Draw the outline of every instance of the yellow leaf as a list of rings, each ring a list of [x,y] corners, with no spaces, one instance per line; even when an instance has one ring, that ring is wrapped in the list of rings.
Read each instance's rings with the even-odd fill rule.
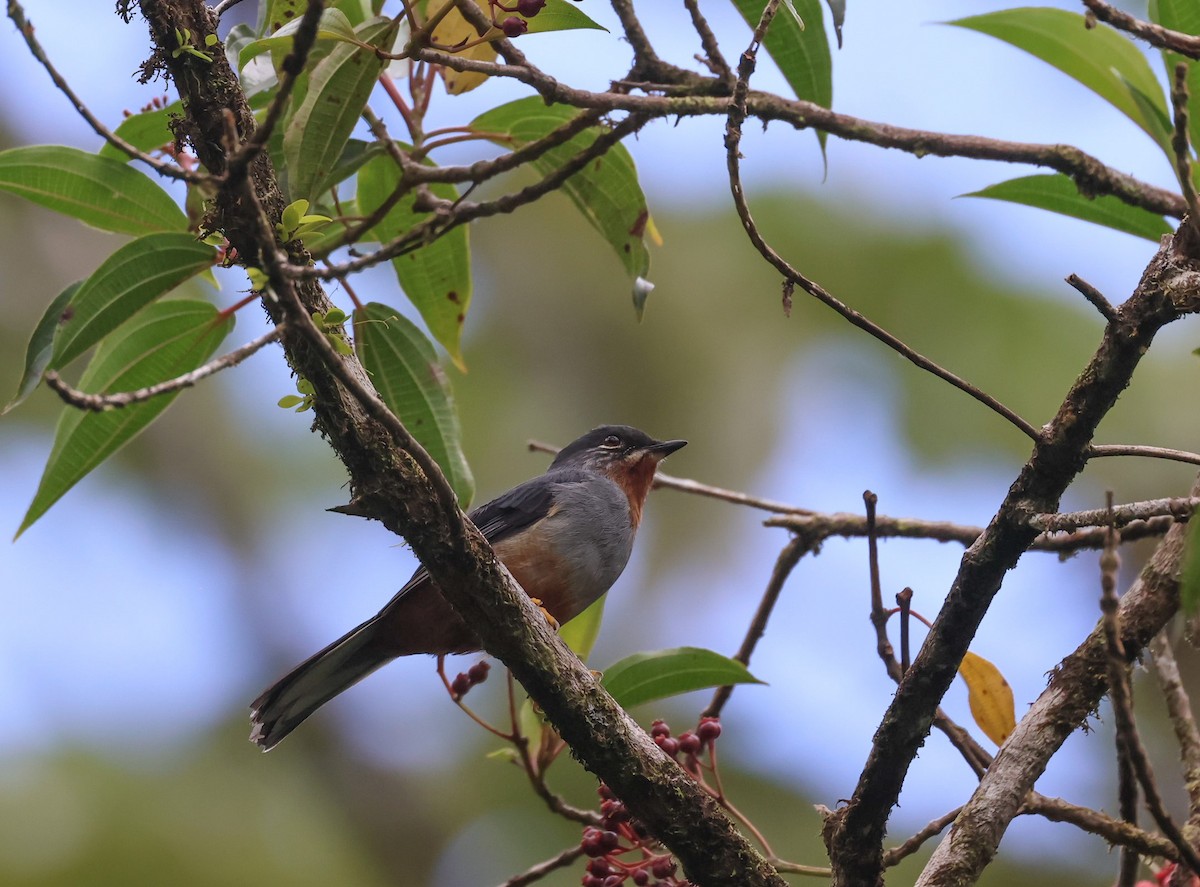
[[[1015,709],[1013,691],[996,666],[988,660],[971,652],[966,652],[958,672],[968,686],[970,710],[976,723],[990,739],[998,745],[1002,744],[1015,727]]]
[[[457,9],[453,9],[435,26],[432,36],[433,42],[442,47],[454,47],[476,40],[481,36],[470,23],[466,21]],[[448,93],[455,95],[467,92],[477,87],[487,79],[488,75],[474,72],[460,72],[444,67],[441,72]],[[485,42],[454,53],[457,57],[487,62],[493,62],[498,55],[492,42]],[[446,0],[442,3],[432,0],[426,5],[432,20],[445,5],[454,1]],[[476,0],[477,5],[486,13],[490,14],[487,0]],[[497,37],[502,35],[497,29],[493,28],[489,31]]]

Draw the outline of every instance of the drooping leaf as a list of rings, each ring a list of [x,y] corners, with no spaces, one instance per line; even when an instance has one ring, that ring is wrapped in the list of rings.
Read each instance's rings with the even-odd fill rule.
[[[0,413],[1,416],[15,407],[35,389],[50,362],[53,349],[53,339],[64,310],[82,283],[74,282],[57,295],[46,310],[36,326],[27,345],[24,369],[16,394]]]
[[[983,732],[997,745],[1001,745],[1016,726],[1014,699],[1012,689],[995,665],[988,660],[968,650],[960,664],[959,673],[968,687],[968,700],[973,719]]]
[[[323,193],[338,184],[356,174],[361,167],[372,158],[386,152],[382,143],[375,141],[369,142],[359,139],[352,139],[347,142],[341,155],[326,179],[316,189],[319,193]]]
[[[605,154],[565,181],[563,190],[587,220],[608,242],[626,268],[636,301],[640,290],[643,297],[648,286],[649,253],[645,239],[652,226],[646,202],[632,157],[623,145],[617,144]],[[539,96],[514,101],[490,110],[472,121],[471,128],[505,148],[516,149],[547,135],[573,118],[577,111],[562,105],[546,106]],[[535,169],[543,175],[553,172],[591,144],[597,136],[596,129],[588,129],[531,161]]]
[[[371,51],[351,44],[339,43],[311,72],[303,100],[287,123],[283,146],[286,163],[289,200],[308,199],[315,202],[317,190],[336,166],[384,65]],[[354,30],[356,35],[363,43],[390,50],[396,31],[396,22],[376,17]]]
[[[169,127],[169,122],[173,116],[183,117],[182,103],[177,100],[160,108],[155,108],[137,113],[125,118],[115,131],[116,135],[140,150],[148,153],[174,141],[174,136]],[[131,158],[125,153],[106,141],[99,150],[99,155],[127,163]]]
[[[1025,176],[1003,182],[961,196],[990,198],[1023,204],[1080,219],[1157,242],[1162,235],[1170,232],[1171,228],[1164,218],[1141,208],[1132,206],[1111,195],[1101,195],[1091,199],[1082,195],[1069,177],[1059,174]]]
[[[820,0],[793,0],[796,11],[803,22],[802,26],[792,15],[781,12],[775,16],[765,38],[764,47],[781,72],[797,98],[813,102],[827,108],[832,106],[832,60],[821,7]],[[735,6],[752,29],[758,25],[766,0],[732,0]],[[821,145],[825,145],[825,133],[817,132]]]
[[[559,629],[559,635],[566,645],[577,654],[581,660],[586,661],[591,652],[599,633],[602,621],[606,596],[601,596],[580,614]]]
[[[301,17],[294,17],[286,24],[273,31],[270,35],[252,42],[240,48],[237,69],[242,68],[253,58],[262,53],[272,51],[290,52],[301,21]],[[316,36],[316,41],[334,41],[357,45],[360,39],[355,33],[353,26],[345,14],[337,8],[327,8],[321,13]]]
[[[0,152],[0,189],[16,194],[45,207],[78,219],[86,224],[110,232],[136,235],[159,231],[180,231],[186,229],[187,218],[169,195],[146,175],[120,161],[64,146],[25,146]]]
[[[1188,616],[1194,616],[1200,609],[1200,519],[1194,513],[1189,523],[1186,544],[1180,578],[1180,608]]]
[[[450,383],[438,361],[433,346],[415,325],[388,306],[377,303],[369,303],[354,313],[355,340],[359,355],[382,399],[439,465],[464,509],[468,507],[474,494],[474,479],[461,448],[461,432]]]
[[[264,0],[260,5],[258,27],[258,36],[266,36],[272,34],[293,21],[301,18],[307,5],[306,0]]]
[[[692,647],[681,647],[672,649],[635,654],[621,660],[604,671],[602,684],[620,705],[627,708],[649,701],[669,697],[696,690],[735,684],[760,683],[741,663],[710,650]]]
[[[220,320],[216,307],[203,301],[171,300],[151,305],[102,343],[77,385],[88,393],[114,393],[142,388],[171,378],[199,367],[215,350],[234,325],[232,316]],[[59,421],[52,450],[35,496],[18,530],[18,536],[47,511],[70,488],[152,422],[180,393],[174,392],[123,408],[97,413],[66,407]]]
[[[81,284],[57,323],[51,367],[62,368],[114,330],[148,304],[185,281],[211,267],[215,251],[189,234],[164,232],[145,235],[123,246],[102,263],[90,277]]]
[[[467,227],[460,226],[415,251],[396,257],[392,263],[401,287],[419,311],[433,337],[444,346],[457,365],[463,366],[460,337],[472,296],[472,281]],[[391,156],[378,156],[359,169],[357,201],[360,213],[365,216],[373,214],[394,191],[399,181],[399,172]],[[412,195],[405,195],[366,236],[384,243],[399,236],[428,216],[414,212]],[[456,199],[458,195],[452,184],[434,184],[429,187],[435,195],[444,199]]]
[[[1141,51],[1123,35],[1109,28],[1088,28],[1084,16],[1071,11],[1049,8],[1020,8],[997,11],[955,20],[947,23],[993,36],[1029,53],[1062,71],[1103,98],[1139,126],[1171,156],[1169,138],[1165,144],[1157,115],[1147,115],[1130,87],[1167,113],[1162,88]]]

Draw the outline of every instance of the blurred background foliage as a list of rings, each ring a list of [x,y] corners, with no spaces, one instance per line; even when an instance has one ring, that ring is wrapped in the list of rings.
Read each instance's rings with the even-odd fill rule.
[[[344,500],[344,474],[304,417],[274,406],[293,386],[277,350],[182,396],[164,417],[0,556],[7,621],[0,640],[0,883],[18,885],[213,884],[492,885],[577,841],[579,829],[548,814],[515,768],[486,756],[496,744],[453,709],[427,661],[397,663],[335,702],[267,758],[246,742],[245,704],[274,676],[379,608],[413,569],[412,557],[377,527],[323,512]],[[466,375],[450,367],[480,501],[543,469],[547,457],[525,451],[529,437],[561,444],[600,422],[626,422],[691,442],[666,471],[822,510],[859,510],[865,486],[879,491],[883,513],[984,522],[1029,449],[1028,442],[997,417],[800,297],[785,318],[777,276],[757,259],[727,204],[654,188],[651,204],[665,243],[653,255],[654,294],[638,325],[618,261],[560,196],[472,228],[477,291],[465,338]],[[1099,338],[1101,318],[1061,282],[1031,288],[997,266],[1021,264],[1019,246],[994,255],[943,219],[923,221],[850,192],[759,186],[753,210],[773,245],[842,299],[1040,425],[1049,417]],[[815,865],[824,860],[815,805],[848,796],[890,689],[868,630],[865,546],[831,542],[821,557],[802,562],[752,669],[771,686],[739,689],[726,713],[721,766],[730,795],[787,858]],[[634,562],[615,590],[593,663],[598,668],[636,650],[692,644],[733,652],[784,538],[749,510],[663,491],[653,497]],[[1094,621],[1098,582],[1090,556],[1059,566],[1044,559],[1016,571],[979,643],[1017,689],[1018,715]],[[91,270],[120,242],[0,194],[0,383],[15,387],[28,332],[53,294]],[[1102,429],[1101,440],[1196,448],[1200,415],[1176,398],[1196,377],[1195,342],[1171,330]],[[1060,825],[1019,822],[984,884],[1108,884],[1115,862],[1102,843]],[[0,424],[4,524],[15,529],[39,474],[60,405],[43,389]],[[917,763],[892,826],[897,840],[966,798],[971,775],[935,735]],[[1126,500],[1187,493],[1188,467],[1111,458],[1092,465],[1063,506],[1095,507],[1107,487]],[[1103,717],[1053,763],[1045,792],[1113,809],[1111,737]],[[884,564],[889,593],[913,584],[919,610],[934,615],[959,552],[933,543],[888,543]],[[1157,701],[1141,693],[1168,795],[1178,798],[1172,749]],[[564,757],[549,780],[578,805],[594,800],[594,781]],[[705,703],[702,696],[634,712],[643,723],[663,715],[682,731]],[[484,713],[502,717],[500,672],[470,698]],[[356,285],[360,297],[401,304],[386,274]],[[239,317],[238,342],[257,334],[258,307]],[[245,284],[229,278],[217,300],[230,305]],[[578,884],[578,867],[545,880],[552,885]],[[897,885],[913,880],[918,862],[890,874]],[[959,721],[970,721],[962,697],[947,701]],[[1126,552],[1126,577],[1135,572],[1141,549]],[[1193,685],[1196,657],[1180,652]]]

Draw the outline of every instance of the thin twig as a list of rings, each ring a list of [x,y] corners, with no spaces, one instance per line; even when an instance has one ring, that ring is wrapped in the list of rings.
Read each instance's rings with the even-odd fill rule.
[[[1176,449],[1141,445],[1102,444],[1089,446],[1086,451],[1087,458],[1113,457],[1120,456],[1133,456],[1175,461],[1196,465],[1200,465],[1200,454]]]
[[[728,177],[736,211],[749,238],[760,254],[787,279],[836,312],[849,322],[878,340],[920,368],[951,384],[1001,416],[1032,440],[1039,440],[1039,432],[1033,425],[992,396],[921,354],[894,335],[836,298],[817,283],[804,275],[790,264],[765,240],[752,216],[741,180],[740,167],[741,128],[747,117],[747,100],[749,79],[755,68],[758,49],[779,4],[771,1],[764,9],[750,46],[742,55],[738,68],[738,74],[728,112],[725,139]]]
[[[1125,676],[1126,662],[1120,637],[1119,604],[1116,588],[1120,560],[1117,551],[1117,538],[1111,517],[1113,509],[1113,494],[1109,490],[1107,497],[1110,518],[1104,549],[1100,559],[1102,597],[1101,606],[1104,616],[1105,631],[1109,646],[1108,668],[1113,706],[1128,703],[1127,721],[1132,722],[1132,701],[1117,690],[1118,683],[1128,690]],[[1117,758],[1119,811],[1122,820],[1136,828],[1138,800],[1137,778],[1132,765],[1129,735],[1118,726],[1115,739]],[[1121,849],[1116,887],[1134,887],[1140,862],[1136,851],[1124,845]],[[1118,725],[1122,724],[1122,718],[1117,716]]]
[[[1029,521],[1029,525],[1043,533],[1073,531],[1083,527],[1106,527],[1119,528],[1132,522],[1158,516],[1169,516],[1182,521],[1188,520],[1200,505],[1200,498],[1190,497],[1171,497],[1130,503],[1123,505],[1077,512],[1034,515]]]
[[[1083,0],[1085,6],[1097,19],[1139,38],[1154,46],[1165,49],[1196,59],[1200,59],[1200,37],[1171,30],[1150,22],[1138,19],[1133,16],[1115,8],[1103,0]]]
[[[1031,791],[1019,809],[1019,815],[1039,815],[1050,821],[1068,823],[1082,830],[1100,837],[1112,845],[1132,848],[1142,855],[1178,861],[1178,851],[1174,844],[1164,838],[1090,808],[1070,803],[1060,798],[1050,797]]]
[[[552,872],[570,865],[583,854],[583,848],[579,843],[564,850],[555,856],[531,867],[524,872],[514,876],[505,881],[500,887],[522,887],[540,880]]]
[[[699,8],[698,0],[684,0],[684,4],[690,15],[693,26],[699,37],[705,55],[703,60],[715,76],[724,82],[732,84],[735,75],[722,53],[714,33]]]
[[[794,536],[784,548],[777,559],[768,583],[738,651],[733,658],[747,666],[758,642],[764,635],[775,605],[789,576],[801,557],[811,550],[807,540],[800,536]],[[722,710],[734,690],[734,686],[722,686],[716,690],[712,699],[701,717],[719,717]]]
[[[1083,295],[1101,314],[1109,323],[1113,322],[1118,318],[1117,311],[1102,293],[1092,285],[1075,274],[1071,274],[1065,279],[1069,284]]]
[[[55,391],[67,405],[86,411],[103,412],[144,402],[158,396],[173,393],[194,385],[203,379],[220,371],[236,365],[268,344],[279,339],[283,327],[280,325],[256,339],[196,369],[169,380],[136,390],[110,394],[96,394],[83,392],[69,385],[53,370],[47,371],[44,378],[48,386]]]
[[[32,55],[44,68],[57,88],[71,103],[80,116],[104,140],[131,158],[144,162],[161,175],[194,183],[208,179],[208,175],[191,171],[143,152],[105,126],[88,108],[54,66],[35,35],[35,29],[27,19],[23,8],[17,0],[8,0],[7,14],[17,27]]]
[[[929,823],[902,843],[885,851],[883,861],[884,867],[890,867],[899,864],[902,860],[916,852],[927,840],[940,833],[956,819],[961,809],[961,805],[951,810]]]
[[[1194,233],[1200,233],[1200,199],[1198,199],[1191,166],[1191,149],[1189,145],[1189,124],[1188,63],[1180,62],[1175,66],[1171,94],[1173,113],[1173,129],[1171,143],[1181,192],[1188,207],[1188,213],[1185,223],[1189,225]]]
[[[1116,559],[1115,545],[1107,547],[1102,563],[1102,622],[1107,644],[1107,663],[1109,695],[1114,717],[1118,746],[1128,758],[1129,765],[1141,787],[1147,808],[1163,833],[1176,845],[1181,857],[1194,873],[1200,873],[1200,857],[1185,838],[1177,824],[1166,810],[1134,718],[1128,661],[1121,635],[1118,598],[1115,591]]]
[[[1155,636],[1150,645],[1155,673],[1164,697],[1167,709],[1180,749],[1183,783],[1188,793],[1190,806],[1193,812],[1200,811],[1200,735],[1189,698],[1184,686],[1167,633],[1164,631]]]

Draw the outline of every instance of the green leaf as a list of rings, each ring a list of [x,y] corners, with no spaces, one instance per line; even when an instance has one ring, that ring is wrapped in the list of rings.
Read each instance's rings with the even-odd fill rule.
[[[323,193],[357,173],[360,168],[372,158],[387,153],[383,143],[374,141],[368,142],[364,140],[351,138],[347,143],[339,159],[327,177],[315,190],[319,193]]]
[[[1194,513],[1189,524],[1186,544],[1180,578],[1180,608],[1188,616],[1194,616],[1200,608],[1200,519]]]
[[[1170,225],[1161,217],[1141,208],[1128,205],[1114,196],[1104,195],[1091,198],[1082,195],[1069,177],[1059,174],[1028,176],[1002,182],[962,196],[988,198],[1008,201],[1047,210],[1097,224],[1157,242],[1162,235],[1171,231]]]
[[[233,327],[233,317],[221,318],[213,305],[202,301],[172,300],[151,305],[102,344],[78,383],[87,392],[112,393],[140,389],[192,370],[203,364]],[[179,394],[175,391],[138,404],[99,413],[66,407],[58,423],[54,443],[37,491],[16,535],[20,535],[81,479],[151,423]]]
[[[307,5],[306,0],[264,0],[260,5],[258,27],[258,33],[262,36],[271,34],[302,16]]]
[[[268,36],[241,47],[238,56],[238,69],[242,68],[255,56],[268,51],[281,51],[286,54],[291,51],[295,35],[301,22],[302,18],[297,16]],[[322,11],[315,40],[322,41],[336,41],[356,45],[359,40],[350,21],[340,9],[329,8]]]
[[[186,230],[187,222],[184,214],[168,194],[144,174],[120,161],[64,146],[26,146],[0,152],[0,188],[105,231],[135,235],[158,231]]]
[[[64,310],[82,283],[75,282],[59,293],[46,310],[33,331],[27,347],[24,371],[15,396],[0,413],[1,416],[14,408],[32,392],[39,382],[51,359],[54,335]]]
[[[468,228],[459,225],[427,245],[391,260],[402,290],[419,311],[432,336],[445,347],[456,364],[462,369],[461,333],[472,296],[472,284]],[[393,192],[399,182],[399,172],[392,158],[385,155],[374,158],[360,169],[357,179],[359,213],[371,216]],[[415,213],[412,194],[404,196],[366,236],[384,243],[403,234],[429,216]],[[436,197],[452,200],[459,196],[452,184],[431,184],[430,189]]]
[[[527,19],[529,34],[565,30],[588,29],[608,30],[581,11],[577,5],[567,0],[547,0],[546,4],[536,16]]]
[[[1069,11],[1050,8],[1021,8],[998,11],[951,21],[947,24],[971,29],[995,37],[1029,53],[1055,67],[1099,95],[1137,124],[1172,157],[1168,136],[1165,143],[1157,115],[1147,115],[1133,91],[1137,91],[1166,115],[1166,105],[1161,87],[1142,52],[1123,35],[1109,28],[1087,28],[1084,16]]]
[[[734,684],[761,683],[741,663],[710,650],[692,647],[682,647],[638,654],[627,657],[605,670],[602,681],[603,685],[619,704],[626,708],[650,701],[677,695],[696,690]]]
[[[649,267],[649,254],[645,239],[651,224],[647,206],[632,157],[623,145],[619,144],[564,182],[563,190],[593,227],[598,230],[614,250],[627,271],[636,297],[640,286],[644,286]],[[473,130],[505,148],[516,149],[547,135],[573,118],[579,112],[564,105],[546,105],[540,97],[534,96],[501,105],[476,118],[470,125]],[[554,147],[531,162],[542,176],[551,173],[593,143],[599,132],[593,128],[578,134],[564,144]]]
[[[1169,29],[1191,35],[1200,35],[1200,5],[1193,0],[1150,0],[1149,14],[1152,21]],[[1200,142],[1200,101],[1196,100],[1200,93],[1200,64],[1179,54],[1164,50],[1161,54],[1168,83],[1173,83],[1175,67],[1180,63],[1188,64],[1187,83],[1190,109],[1189,118],[1189,140],[1194,149]],[[1194,174],[1200,175],[1200,170],[1194,170]]]
[[[384,66],[384,62],[368,50],[342,43],[338,45],[312,70],[304,99],[288,122],[283,142],[290,200],[315,199],[317,190],[328,178],[340,159],[350,136]],[[356,29],[356,34],[362,42],[390,50],[398,26],[391,19],[373,19]]]
[[[813,102],[827,108],[832,106],[832,60],[820,0],[795,0],[794,5],[796,12],[804,22],[802,27],[791,14],[776,14],[764,41],[764,47],[781,72],[797,98]],[[735,6],[752,29],[756,27],[766,4],[764,0],[732,0]],[[818,131],[820,142],[824,148],[826,134]]]
[[[186,233],[158,233],[143,236],[123,246],[102,263],[78,289],[66,310],[68,315],[58,323],[51,366],[56,369],[64,367],[147,305],[185,281],[211,267],[215,250]]]
[[[163,107],[137,113],[125,118],[115,131],[116,134],[139,150],[148,153],[174,141],[174,135],[168,126],[172,116],[183,117],[182,102],[176,101]],[[132,158],[106,141],[99,150],[99,155],[126,163]]]
[[[586,661],[592,650],[599,633],[602,621],[606,596],[601,596],[581,613],[559,629],[559,636],[582,660]]]
[[[359,355],[382,399],[440,466],[463,508],[467,508],[474,494],[474,479],[461,448],[461,432],[450,383],[438,361],[433,346],[415,325],[388,306],[378,303],[368,303],[354,313],[354,329]]]

